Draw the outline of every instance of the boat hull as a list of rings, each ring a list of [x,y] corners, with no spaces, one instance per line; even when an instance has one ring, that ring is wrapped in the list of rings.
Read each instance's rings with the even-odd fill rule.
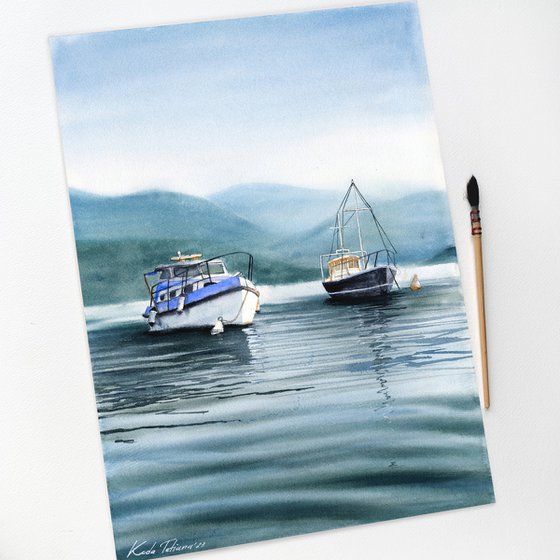
[[[396,269],[389,266],[379,266],[365,271],[354,274],[338,280],[327,281],[323,281],[323,285],[329,296],[334,299],[341,300],[346,300],[367,299],[382,296],[390,293],[393,285],[396,273]]]
[[[259,293],[250,281],[243,279],[239,286],[220,293],[213,293],[210,297],[204,298],[185,306],[181,313],[176,308],[157,313],[154,324],[149,326],[150,332],[158,333],[181,329],[200,329],[213,327],[217,320],[221,319],[225,326],[230,325],[245,326],[251,324],[257,309],[259,298]]]

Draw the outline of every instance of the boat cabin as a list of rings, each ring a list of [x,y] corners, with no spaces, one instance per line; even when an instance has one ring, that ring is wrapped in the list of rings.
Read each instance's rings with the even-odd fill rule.
[[[202,288],[216,283],[231,276],[221,258],[203,261],[196,260],[165,265],[161,265],[155,268],[153,272],[145,274],[145,281],[153,302],[159,305],[172,301],[179,297],[196,291]],[[157,281],[149,285],[148,276],[159,275]]]
[[[332,259],[327,262],[329,275],[328,280],[330,281],[342,279],[350,275],[361,271],[360,264],[360,258],[355,255],[345,255]]]

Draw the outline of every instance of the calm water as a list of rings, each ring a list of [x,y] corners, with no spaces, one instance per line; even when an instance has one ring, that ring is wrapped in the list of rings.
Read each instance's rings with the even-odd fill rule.
[[[456,279],[434,282],[415,294],[403,290],[382,302],[341,305],[329,303],[321,293],[290,302],[296,287],[284,288],[283,297],[264,305],[251,328],[227,329],[223,335],[212,336],[207,332],[185,332],[160,336],[147,335],[140,317],[143,307],[134,308],[134,322],[122,319],[132,307],[97,308],[88,313],[89,336],[116,545],[119,558],[141,556],[142,551],[153,550],[156,557],[492,502],[493,494],[464,311]]]

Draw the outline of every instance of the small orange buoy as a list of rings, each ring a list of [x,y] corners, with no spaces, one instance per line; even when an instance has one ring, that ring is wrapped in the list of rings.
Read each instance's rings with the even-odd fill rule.
[[[410,289],[414,292],[420,290],[422,286],[417,275],[418,274],[414,274],[410,285]]]

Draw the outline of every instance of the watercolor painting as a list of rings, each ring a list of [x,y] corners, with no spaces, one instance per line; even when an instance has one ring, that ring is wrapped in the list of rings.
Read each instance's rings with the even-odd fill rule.
[[[54,37],[50,38],[59,116],[117,558],[160,557],[494,502],[494,497],[417,9],[413,2],[360,7]]]

